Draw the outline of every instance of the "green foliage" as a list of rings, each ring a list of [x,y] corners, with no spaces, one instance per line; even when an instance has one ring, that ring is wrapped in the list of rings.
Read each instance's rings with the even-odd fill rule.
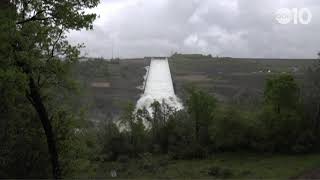
[[[85,116],[81,114],[81,111],[76,112],[81,115],[74,115],[70,112],[74,112],[70,108],[62,106],[56,110],[55,115],[56,119],[52,122],[56,131],[55,134],[57,134],[58,149],[60,154],[60,160],[62,168],[62,175],[65,177],[90,177],[93,172],[93,164],[90,162],[96,157],[95,152],[97,148],[95,144],[96,140],[95,133],[92,132],[86,121]]]
[[[77,60],[80,46],[71,46],[66,39],[67,30],[92,29],[92,23],[97,15],[85,13],[85,9],[94,7],[98,4],[99,0],[81,1],[76,0],[68,1],[38,1],[34,0],[26,1],[6,1],[1,2],[0,11],[0,96],[2,101],[0,106],[1,140],[4,151],[1,154],[1,160],[6,163],[0,164],[0,177],[13,178],[50,178],[50,170],[54,178],[60,178],[62,174],[67,177],[73,176],[77,170],[88,170],[88,140],[87,133],[79,133],[85,125],[76,123],[80,121],[79,106],[74,106],[69,100],[75,102],[69,90],[74,89],[74,84],[71,78],[70,69]],[[64,171],[60,171],[59,160],[62,165]],[[72,115],[72,112],[79,115]]]
[[[184,111],[180,111],[175,113],[169,118],[169,119],[166,124],[165,129],[166,131],[163,132],[167,139],[167,151],[171,158],[176,159],[188,159],[197,157],[201,157],[205,156],[202,151],[197,151],[197,148],[193,145],[198,143],[195,143],[194,133],[189,133],[194,131],[193,130],[193,125],[191,120],[188,114]]]
[[[32,108],[27,106],[23,107],[18,107],[16,108],[21,108],[18,113],[12,113],[16,111],[13,109],[7,112],[6,117],[1,116],[0,121],[0,138],[1,142],[0,149],[1,149],[0,154],[0,177],[5,178],[46,178],[49,173],[50,175],[50,168],[49,159],[47,153],[47,148],[43,131],[40,124],[33,122],[37,120],[35,114],[29,112],[32,112]]]
[[[220,108],[214,112],[214,119],[209,128],[210,132],[210,137],[212,144],[212,148],[216,151],[231,151],[244,149],[249,147],[250,137],[251,133],[251,129],[255,127],[251,119],[244,113],[246,112],[241,112],[232,107],[223,107],[225,108]]]
[[[313,67],[308,69],[305,76],[302,91],[303,106],[304,108],[303,109],[305,113],[305,117],[308,121],[311,127],[313,127],[312,129],[312,133],[313,133],[315,137],[320,137],[320,61],[318,61]],[[317,148],[320,149],[319,145]]]
[[[301,108],[299,87],[292,76],[288,75],[278,75],[271,78],[266,82],[266,86],[264,94],[264,103],[259,105],[254,112],[249,109],[232,104],[227,105],[216,101],[214,97],[202,91],[194,89],[189,89],[189,96],[186,105],[186,110],[174,111],[163,102],[154,102],[151,107],[152,112],[151,116],[146,109],[136,110],[132,104],[127,107],[125,112],[121,118],[127,128],[121,131],[116,125],[112,125],[113,129],[108,132],[117,132],[109,136],[118,138],[115,144],[108,143],[108,144],[102,153],[117,154],[116,158],[107,159],[112,160],[118,159],[125,167],[119,170],[119,174],[124,173],[124,169],[130,169],[129,165],[133,156],[136,163],[142,160],[142,165],[138,166],[143,174],[144,172],[153,174],[163,170],[156,161],[156,157],[160,155],[164,155],[172,160],[185,159],[194,159],[190,162],[194,162],[198,159],[208,158],[212,154],[224,152],[246,152],[251,151],[255,152],[288,153],[301,153],[312,152],[319,145],[312,121],[307,119]],[[251,177],[254,168],[247,169],[239,171],[221,166],[211,166],[207,165],[205,170],[200,170],[200,174],[205,174],[205,177],[212,176],[216,178],[247,177]],[[134,173],[131,168],[124,177],[131,177]],[[136,144],[145,144],[144,148],[137,148],[140,146],[134,146],[135,142],[140,142]],[[224,158],[221,162],[226,162]],[[180,173],[179,177],[183,177]]]
[[[189,89],[189,95],[186,105],[186,111],[175,112],[164,102],[154,102],[151,107],[153,111],[151,115],[144,109],[135,111],[133,105],[129,105],[122,117],[127,127],[124,131],[118,133],[129,139],[123,144],[128,144],[129,150],[127,155],[132,156],[132,149],[135,149],[134,153],[139,154],[147,152],[155,154],[167,154],[174,159],[183,159],[206,158],[210,153],[232,151],[278,152],[293,153],[310,152],[316,144],[315,138],[310,121],[305,121],[301,108],[299,92],[299,88],[292,76],[284,74],[270,78],[266,83],[265,94],[265,102],[260,105],[261,110],[253,112],[243,107],[240,108],[234,105],[223,105],[217,102],[215,98],[204,92],[196,89]],[[140,142],[136,144],[148,144],[143,148],[137,148],[137,146],[133,146],[134,142]],[[146,129],[142,124],[147,124]]]
[[[313,138],[308,135],[310,130],[307,121],[303,120],[303,115],[300,108],[301,107],[300,102],[299,89],[294,79],[291,75],[279,75],[272,78],[267,81],[265,91],[265,104],[262,112],[260,118],[261,122],[260,127],[261,125],[262,138],[264,141],[262,145],[264,150],[268,151],[293,152],[297,152],[304,151],[311,148],[307,142],[305,145],[301,144],[301,138],[305,140],[305,136],[310,137],[309,142],[312,141]]]
[[[103,161],[114,160],[118,159],[121,155],[129,155],[130,153],[128,139],[123,132],[121,134],[116,124],[112,122],[106,122],[100,126],[102,127],[100,129],[99,127],[98,138],[98,143],[101,144],[101,149],[99,153],[100,155],[100,160]]]
[[[216,99],[212,96],[211,96],[204,92],[203,91],[192,88],[190,89],[189,90],[189,97],[187,100],[187,108],[194,125],[194,131],[196,140],[199,144],[204,145],[209,143],[209,132],[208,128],[213,118],[212,114],[216,106]]]
[[[283,110],[280,114],[275,112],[273,108],[268,108],[266,107],[261,115],[261,130],[262,136],[264,140],[264,143],[261,142],[261,145],[264,146],[264,150],[274,152],[274,151],[287,152],[293,151],[293,148],[299,135],[303,132],[303,120],[300,115],[297,111],[289,110]]]
[[[268,79],[266,83],[265,92],[264,90],[265,103],[275,108],[275,109],[279,114],[282,109],[293,109],[297,108],[299,101],[299,89],[297,84],[295,81],[293,76],[288,74],[282,74]]]

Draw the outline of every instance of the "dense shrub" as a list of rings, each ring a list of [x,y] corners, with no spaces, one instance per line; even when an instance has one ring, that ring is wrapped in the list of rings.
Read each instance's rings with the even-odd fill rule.
[[[232,151],[250,147],[249,146],[250,138],[250,134],[253,127],[253,124],[249,118],[244,115],[244,113],[239,111],[232,107],[225,107],[220,109],[216,111],[215,110],[213,122],[210,125],[210,138],[212,143],[211,148],[216,151]]]

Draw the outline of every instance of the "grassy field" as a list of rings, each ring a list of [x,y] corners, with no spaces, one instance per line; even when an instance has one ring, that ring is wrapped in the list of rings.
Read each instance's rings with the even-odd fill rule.
[[[300,155],[262,155],[246,153],[226,153],[222,154],[218,154],[206,160],[168,160],[164,157],[151,157],[138,160],[131,160],[127,162],[111,162],[102,164],[98,171],[101,177],[110,177],[110,172],[115,169],[117,173],[117,177],[122,178],[143,178],[147,179],[152,178],[163,178],[167,179],[190,178],[200,179],[205,178],[230,178],[273,179],[286,179],[298,177],[312,169],[316,168],[320,166],[320,154]]]

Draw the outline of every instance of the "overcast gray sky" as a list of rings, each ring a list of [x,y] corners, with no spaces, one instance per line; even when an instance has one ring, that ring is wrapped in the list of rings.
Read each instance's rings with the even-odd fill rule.
[[[133,57],[156,56],[169,56],[172,52],[189,53],[198,53],[236,57],[293,58],[315,58],[317,53],[320,49],[320,0],[314,0],[101,0],[100,6],[90,11],[96,12],[100,17],[94,23],[94,31],[69,32],[69,40],[73,43],[85,43],[86,47],[82,52],[89,56],[102,56],[110,59],[113,45],[114,49],[114,56],[119,56],[124,58]],[[311,22],[307,25],[290,23],[284,25],[277,22],[275,18],[278,8],[308,8],[312,14]]]

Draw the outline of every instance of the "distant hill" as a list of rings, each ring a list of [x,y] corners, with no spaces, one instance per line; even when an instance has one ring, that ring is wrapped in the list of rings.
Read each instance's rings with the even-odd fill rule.
[[[269,76],[276,73],[292,73],[301,82],[303,79],[304,71],[315,62],[315,59],[273,59],[249,58],[211,57],[210,55],[194,54],[174,54],[169,62],[171,72],[176,93],[184,100],[186,96],[184,88],[192,84],[216,96],[219,100],[227,102],[244,103],[248,101],[258,101],[262,94],[265,80]],[[123,105],[129,101],[135,103],[142,93],[142,89],[136,88],[142,85],[144,76],[146,72],[145,67],[149,65],[149,60],[144,58],[119,59],[117,63],[113,63],[105,59],[97,58],[88,58],[91,60],[80,61],[75,70],[78,78],[84,85],[87,92],[87,98],[85,102],[89,105],[90,117],[96,120],[103,120],[111,115],[115,116],[120,115]]]

